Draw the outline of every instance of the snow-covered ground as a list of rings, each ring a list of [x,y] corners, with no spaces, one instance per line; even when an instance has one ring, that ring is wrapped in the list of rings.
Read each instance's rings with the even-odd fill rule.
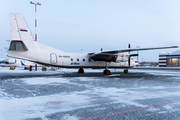
[[[6,120],[37,119],[49,120],[54,119],[66,120],[95,119],[167,119],[180,119],[180,76],[179,71],[144,70],[129,70],[128,74],[121,73],[124,70],[113,70],[112,68],[113,75],[109,76],[102,76],[102,70],[97,70],[85,69],[85,74],[78,74],[76,69],[61,69],[57,71],[30,71],[19,69],[13,71],[8,69],[0,68],[0,120]]]

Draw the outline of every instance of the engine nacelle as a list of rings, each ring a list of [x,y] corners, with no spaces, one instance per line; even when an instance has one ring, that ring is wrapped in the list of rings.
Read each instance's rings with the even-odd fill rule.
[[[124,62],[128,61],[129,57],[129,53],[125,52],[121,53],[118,53],[118,56],[115,62],[117,63]]]
[[[3,61],[7,64],[12,64],[16,63],[16,59],[7,59]]]

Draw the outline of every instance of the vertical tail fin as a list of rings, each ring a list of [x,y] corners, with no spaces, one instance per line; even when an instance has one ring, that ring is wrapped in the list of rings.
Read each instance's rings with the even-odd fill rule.
[[[20,61],[22,66],[25,66],[25,64],[21,61]]]
[[[59,52],[63,52],[61,51],[56,49],[42,44],[37,42],[38,41],[34,41],[34,39],[26,22],[24,18],[21,14],[15,13],[11,13],[10,16],[10,35],[11,41],[9,49],[7,52],[8,52],[8,56],[11,57],[23,59],[33,61],[35,62],[39,60],[37,59],[41,59],[41,56],[38,56],[43,54],[41,53],[46,53],[51,54],[51,53],[56,51]]]
[[[18,50],[15,48],[19,48],[18,44],[20,43],[22,44],[24,43],[26,45],[25,50],[35,50],[37,49],[37,47],[31,32],[24,18],[21,14],[17,13],[11,13],[10,16],[10,36],[11,42],[10,47],[11,49],[9,50]],[[12,41],[14,41],[14,42],[12,46]],[[22,45],[20,46],[25,46],[23,45]],[[27,46],[27,49],[26,48]],[[22,49],[21,50],[22,52]]]

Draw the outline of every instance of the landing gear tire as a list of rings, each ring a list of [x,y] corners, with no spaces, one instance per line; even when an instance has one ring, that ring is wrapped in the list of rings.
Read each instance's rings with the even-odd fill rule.
[[[124,73],[128,73],[128,70],[124,70]]]
[[[110,70],[104,70],[103,73],[103,75],[111,75],[111,74]]]
[[[84,73],[84,69],[82,68],[81,67],[78,71],[78,73]]]

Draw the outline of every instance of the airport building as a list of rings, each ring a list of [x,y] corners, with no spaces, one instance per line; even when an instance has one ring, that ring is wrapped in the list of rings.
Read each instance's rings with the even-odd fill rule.
[[[179,50],[177,51],[176,51],[170,54],[166,53],[160,53],[159,56],[159,67],[180,67],[180,50]]]

